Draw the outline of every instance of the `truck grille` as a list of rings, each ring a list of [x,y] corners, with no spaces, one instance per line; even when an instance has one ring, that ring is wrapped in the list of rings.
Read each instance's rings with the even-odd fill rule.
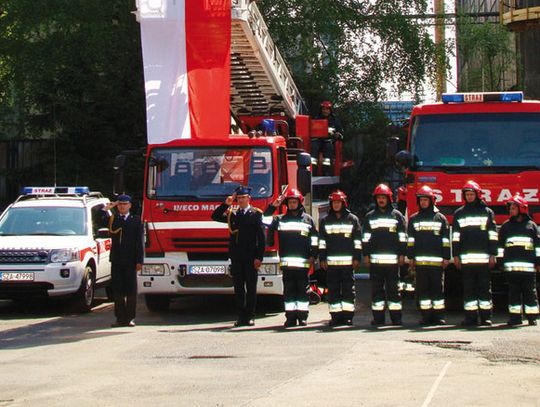
[[[228,249],[229,239],[227,238],[172,238],[172,245],[177,249],[189,250],[196,249]]]
[[[0,250],[0,264],[42,264],[47,263],[48,259],[48,252],[43,250]]]

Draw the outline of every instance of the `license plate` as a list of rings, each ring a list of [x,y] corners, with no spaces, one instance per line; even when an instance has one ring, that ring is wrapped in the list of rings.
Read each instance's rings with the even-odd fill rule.
[[[19,273],[7,272],[0,272],[0,281],[34,281],[34,273],[27,273],[23,272]]]
[[[226,274],[226,266],[224,265],[193,265],[189,266],[189,274]]]

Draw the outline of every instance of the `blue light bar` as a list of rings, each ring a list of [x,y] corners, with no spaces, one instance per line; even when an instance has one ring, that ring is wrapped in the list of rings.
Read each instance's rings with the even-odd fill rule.
[[[524,98],[523,92],[493,92],[491,93],[462,93],[448,94],[446,93],[442,95],[442,102],[446,104],[449,103],[472,103],[495,102],[522,102]]]
[[[262,122],[262,131],[267,135],[274,135],[275,133],[275,121],[272,119],[264,119]]]
[[[59,194],[82,195],[86,195],[90,193],[89,187],[83,186],[78,186],[76,187],[24,187],[22,191],[22,195],[50,195]]]

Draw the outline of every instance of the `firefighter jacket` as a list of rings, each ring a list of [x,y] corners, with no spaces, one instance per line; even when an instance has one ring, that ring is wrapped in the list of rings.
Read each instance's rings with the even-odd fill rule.
[[[450,249],[449,226],[446,218],[435,206],[431,205],[430,207],[420,210],[409,219],[408,230],[407,258],[416,260],[417,266],[440,266],[443,260],[450,260]]]
[[[529,216],[522,214],[523,218],[520,222],[515,216],[503,223],[499,231],[499,246],[503,251],[503,258],[504,270],[510,272],[535,272],[535,265],[540,265],[540,240],[538,228]]]
[[[363,226],[362,237],[364,256],[369,256],[371,264],[398,264],[399,260],[399,256],[405,255],[407,247],[406,222],[404,216],[390,205],[383,211],[376,208],[367,213]]]
[[[361,231],[359,219],[347,209],[345,208],[340,211],[340,217],[331,209],[328,215],[321,220],[319,230],[319,257],[320,261],[326,261],[329,266],[352,266],[354,260],[361,261],[362,254]]]
[[[232,210],[227,204],[223,203],[212,212],[212,219],[218,222],[227,223],[230,231],[229,248],[229,258],[233,261],[243,261],[251,263],[255,259],[263,260],[265,245],[265,240],[264,227],[262,223],[262,211],[257,208],[250,207],[243,213],[239,210]]]
[[[289,209],[285,214],[277,215],[273,220],[268,230],[268,246],[272,246],[274,243],[275,232],[278,231],[280,262],[280,267],[304,268],[308,270],[310,266],[309,257],[316,257],[318,246],[318,234],[313,220],[311,216],[305,213],[305,208],[301,205],[294,215]]]
[[[454,256],[459,256],[462,264],[488,264],[490,256],[497,256],[497,251],[498,241],[496,227],[494,220],[494,212],[482,201],[477,199],[475,202],[466,204],[456,210],[454,214],[452,237],[452,250]]]

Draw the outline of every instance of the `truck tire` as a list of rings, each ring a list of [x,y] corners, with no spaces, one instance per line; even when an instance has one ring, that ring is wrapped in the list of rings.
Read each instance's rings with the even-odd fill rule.
[[[74,301],[74,307],[76,312],[82,313],[86,313],[91,311],[93,301],[94,301],[95,290],[95,286],[94,271],[91,265],[86,265],[80,288],[76,294]]]
[[[145,299],[146,305],[149,311],[154,312],[165,312],[169,310],[170,302],[170,296],[166,295],[146,294]]]

